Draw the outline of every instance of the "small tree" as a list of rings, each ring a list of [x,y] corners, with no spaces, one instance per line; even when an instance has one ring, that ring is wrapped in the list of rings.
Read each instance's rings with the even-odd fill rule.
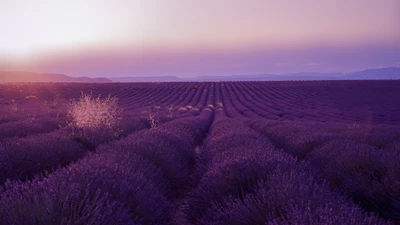
[[[72,119],[68,124],[74,138],[91,148],[94,148],[98,145],[117,138],[121,135],[120,123],[122,116],[122,111],[118,106],[118,98],[109,96],[105,98],[100,98],[100,96],[93,98],[91,94],[81,93],[81,98],[77,101],[72,101],[68,106],[68,116]]]

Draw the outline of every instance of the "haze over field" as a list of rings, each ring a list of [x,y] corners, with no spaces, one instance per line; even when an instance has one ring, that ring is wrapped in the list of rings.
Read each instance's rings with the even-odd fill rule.
[[[250,1],[240,0],[230,1],[224,0],[185,1],[181,0],[160,1],[118,0],[114,1],[96,0],[46,1],[6,0],[0,2],[0,71],[25,71],[64,74],[75,77],[123,77],[174,76],[186,78],[202,76],[218,76],[295,73],[304,72],[344,73],[376,68],[400,66],[400,2],[396,0],[329,0],[322,3],[318,0],[306,0],[299,2],[291,0]]]

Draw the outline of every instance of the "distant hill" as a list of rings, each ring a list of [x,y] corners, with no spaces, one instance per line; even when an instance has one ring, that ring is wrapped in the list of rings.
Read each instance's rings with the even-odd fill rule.
[[[347,73],[329,73],[307,72],[287,74],[271,74],[249,75],[219,76],[201,76],[190,78],[181,78],[174,76],[126,77],[104,78],[72,77],[62,74],[39,73],[25,72],[0,72],[0,82],[53,82],[98,83],[121,82],[170,82],[191,81],[195,82],[210,81],[279,81],[298,80],[296,81],[307,80],[400,80],[400,67],[387,67],[389,68],[374,69],[370,69],[357,72]]]
[[[178,82],[184,80],[174,76],[155,76],[153,77],[123,77],[109,78],[114,82]]]
[[[104,78],[99,78],[77,77],[71,77],[63,74],[41,73],[37,73],[18,71],[19,72],[13,71],[0,71],[0,82],[4,83],[7,82],[59,82],[82,83],[103,83],[112,82],[111,80]]]
[[[362,71],[349,73],[325,73],[307,72],[288,74],[283,74],[279,75],[275,74],[254,75],[242,76],[244,75],[232,76],[202,76],[194,78],[193,80],[198,81],[277,81],[300,80],[395,80],[400,79],[400,67],[391,67],[387,68],[375,69],[370,69]]]
[[[371,80],[400,79],[400,67],[389,67],[391,68],[371,69],[357,72],[349,73],[326,73],[310,72],[306,72],[287,74],[271,74],[249,75],[218,76],[200,76],[192,78],[180,78],[172,76],[168,76],[148,77],[133,77],[113,78],[109,78],[115,82],[167,82],[190,81],[200,82],[211,81],[280,81],[299,80],[297,81],[305,80],[303,81],[312,80]]]
[[[339,80],[344,74],[318,73],[296,73],[294,74],[285,74],[277,75],[273,74],[255,75],[248,75],[226,76],[203,76],[194,78],[194,80],[199,81],[276,81],[299,80]]]
[[[381,79],[400,79],[400,67],[387,67],[389,68],[374,69],[370,69],[358,72],[350,73],[346,75],[347,80],[348,79],[370,79],[374,80]]]

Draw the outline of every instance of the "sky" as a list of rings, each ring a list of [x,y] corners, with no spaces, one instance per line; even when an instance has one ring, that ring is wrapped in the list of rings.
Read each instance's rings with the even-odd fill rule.
[[[0,0],[0,70],[22,70],[36,72],[63,73],[73,76],[106,77],[149,76],[176,76],[183,77],[225,75],[279,74],[301,72],[349,72],[371,68],[392,67],[400,67],[400,0],[203,0],[68,0]]]

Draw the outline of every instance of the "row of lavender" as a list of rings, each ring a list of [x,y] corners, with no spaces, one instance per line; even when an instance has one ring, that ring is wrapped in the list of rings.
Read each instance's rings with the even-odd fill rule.
[[[200,91],[193,91],[193,84],[187,84],[181,88],[182,84],[177,86],[175,91],[170,93],[168,88],[164,87],[156,90],[160,93],[155,93],[153,96],[150,88],[145,88],[137,94],[141,94],[137,98],[141,99],[131,104],[124,102],[125,98],[133,96],[125,96],[126,90],[122,88],[120,88],[115,91],[105,89],[102,86],[93,88],[86,87],[88,93],[96,91],[95,92],[94,96],[100,95],[103,96],[114,94],[121,100],[120,105],[124,110],[126,117],[130,118],[134,117],[136,119],[139,111],[150,109],[149,108],[158,106],[156,101],[159,95],[169,100],[163,103],[164,105],[163,111],[159,113],[161,120],[165,120],[169,113],[165,111],[167,105],[189,105],[198,110],[187,114],[190,115],[196,114],[206,106],[206,102],[208,97],[207,90],[203,90],[204,86]],[[23,137],[30,134],[45,133],[55,130],[60,126],[63,127],[67,119],[65,115],[61,118],[52,118],[47,115],[37,117],[33,117],[26,119],[14,121],[1,123],[0,136],[0,141],[5,138],[14,137]],[[178,115],[177,110],[175,107],[170,113],[175,113],[170,117],[178,117],[191,109],[181,110]],[[70,89],[63,90],[62,86],[58,89],[54,88],[54,89],[60,91],[56,93],[63,93]],[[35,109],[31,109],[37,111],[41,109],[39,104]],[[182,94],[182,90],[189,91],[190,93]],[[10,98],[17,97],[8,94],[6,95]],[[29,94],[35,93],[37,91],[30,90]],[[66,114],[67,109],[63,106],[64,114]],[[145,119],[148,114],[140,117]],[[14,112],[11,114],[18,114],[21,112]],[[73,93],[79,93],[78,91],[74,90]],[[152,105],[146,106],[147,102]],[[76,96],[68,96],[71,97],[78,97]]]
[[[73,137],[67,129],[58,129],[54,127],[54,131],[43,129],[43,134],[38,130],[34,130],[37,134],[29,135],[25,137],[19,137],[12,132],[5,133],[8,137],[3,139],[0,143],[0,185],[4,183],[6,179],[15,180],[26,180],[43,173],[46,171],[51,172],[59,167],[63,167],[83,157],[87,152],[95,150],[97,145],[113,141],[114,137],[100,136],[96,139],[96,144],[83,141]],[[120,136],[122,137],[144,129],[150,128],[148,121],[141,119],[131,119],[123,121],[123,131]],[[23,123],[19,128],[19,135],[32,132],[27,124]],[[4,132],[8,129],[12,131],[8,126],[3,126]],[[52,131],[48,133],[44,132]]]
[[[4,201],[3,209],[18,213],[17,209],[28,202],[29,208],[47,201],[51,213],[39,207],[36,212],[23,207],[23,214],[3,214],[4,222],[17,221],[29,217],[26,224],[33,224],[50,222],[66,224],[72,221],[76,223],[110,223],[110,219],[123,218],[110,224],[159,224],[165,219],[167,224],[176,222],[171,208],[178,199],[190,192],[183,210],[184,218],[177,224],[258,224],[267,222],[271,224],[384,224],[383,220],[363,213],[348,197],[368,211],[378,213],[382,217],[398,222],[400,184],[396,175],[400,173],[397,163],[399,159],[399,129],[394,126],[305,123],[292,124],[265,120],[262,113],[271,108],[271,102],[250,95],[236,83],[203,83],[188,91],[179,101],[204,109],[200,115],[193,118],[194,113],[182,113],[177,120],[145,132],[140,132],[118,142],[101,146],[96,153],[85,154],[90,150],[67,138],[59,138],[59,130],[47,134],[10,139],[7,135],[3,141],[3,150],[9,155],[0,159],[0,165],[8,165],[4,173],[11,179],[29,179],[45,170],[50,171],[84,157],[79,161],[44,178],[37,178],[30,182],[7,183],[1,197]],[[127,194],[141,202],[149,189],[157,189],[154,202],[160,201],[162,211],[140,211],[153,203],[130,208],[131,202],[125,204],[126,192],[137,190],[138,195]],[[147,178],[139,186],[121,190],[117,186],[130,184],[137,181],[136,175],[131,175],[129,179],[116,182],[114,186],[101,180],[116,175],[127,173],[132,168]],[[194,146],[200,145],[211,119],[213,108],[215,112],[215,119],[205,144],[200,148],[201,154],[198,160]],[[68,146],[74,146],[77,157],[68,160]],[[75,189],[63,189],[68,176],[75,177],[70,179]],[[94,181],[87,178],[92,173],[104,177]],[[8,203],[15,200],[17,194],[25,196],[14,205]],[[140,105],[154,104],[157,98],[147,102],[141,100]],[[54,197],[37,193],[47,190],[52,189],[49,193]],[[36,218],[43,213],[49,216],[43,220]],[[51,142],[52,138],[61,142],[63,147]],[[115,213],[116,217],[104,218],[97,214],[108,216]],[[41,151],[35,151],[38,147],[45,146]],[[55,197],[64,190],[68,193]],[[138,212],[139,216],[132,219],[132,215]],[[174,100],[165,101],[165,107]],[[162,138],[157,139],[158,132],[162,133]],[[98,192],[93,190],[98,186],[102,187]],[[31,150],[21,146],[34,146]],[[93,213],[98,216],[90,217],[88,213]],[[191,122],[195,118],[202,123]],[[173,165],[176,159],[181,165]],[[60,151],[53,151],[55,145]],[[165,145],[168,151],[161,151]],[[147,218],[140,218],[146,212]],[[143,183],[153,183],[149,187]],[[89,170],[84,166],[90,163]],[[167,95],[161,91],[159,96]],[[141,124],[138,120],[132,124]],[[56,216],[65,218],[57,220]],[[60,213],[64,210],[68,215]],[[165,201],[168,206],[163,208]],[[42,133],[51,131],[54,127]],[[153,167],[148,167],[148,161]],[[104,164],[97,163],[104,160]],[[105,165],[105,170],[100,170]]]
[[[34,84],[0,85],[0,99],[8,105],[0,104],[0,111],[13,108],[12,99],[26,108],[26,113],[37,109],[36,103],[40,103],[44,107],[44,100],[55,116],[64,116],[61,105],[73,98],[79,98],[80,91],[87,93],[93,93],[93,96],[105,96],[110,95],[119,97],[122,105],[131,115],[138,116],[142,112],[149,111],[149,107],[159,106],[162,112],[168,111],[178,116],[195,108],[197,112],[203,109],[202,99],[208,96],[217,94],[216,89],[220,91],[223,97],[220,101],[213,102],[215,104],[229,102],[238,109],[241,115],[251,117],[255,116],[278,121],[307,121],[353,123],[374,123],[397,124],[400,119],[398,112],[399,98],[396,97],[400,90],[399,81],[326,81],[324,82],[218,82],[198,83],[192,82],[182,83],[160,83],[126,84],[122,83],[108,84]],[[18,120],[18,113],[9,113],[8,118],[0,117],[0,122]],[[57,106],[52,105],[53,99],[59,102]],[[230,111],[226,109],[229,116],[233,116]],[[182,109],[188,105],[190,108]]]
[[[119,104],[124,110],[124,114],[125,120],[122,124],[129,123],[130,120],[137,120],[138,117],[149,120],[153,118],[157,125],[170,120],[181,117],[196,115],[208,105],[213,103],[212,98],[212,88],[210,83],[206,84],[200,84],[198,88],[194,83],[181,83],[174,85],[163,85],[159,87],[152,85],[143,86],[131,85],[116,86],[111,84],[102,86],[94,85],[80,85],[74,86],[63,84],[33,85],[24,84],[17,88],[26,88],[25,93],[19,97],[20,92],[12,93],[1,93],[9,98],[21,98],[18,101],[21,107],[25,107],[30,104],[35,104],[31,108],[24,113],[17,111],[6,111],[12,106],[1,105],[0,110],[2,112],[0,117],[5,120],[1,123],[0,132],[0,141],[6,138],[15,137],[26,137],[24,136],[40,133],[47,133],[66,126],[68,108],[66,106],[70,101],[72,97],[76,98],[77,88],[86,88],[81,92],[93,93],[93,96],[98,96],[116,95],[120,100]],[[53,108],[48,108],[46,113],[40,113],[45,106],[39,104],[39,100],[25,99],[22,96],[35,94],[40,96],[44,93],[50,94],[50,98],[57,96],[64,99],[59,101]],[[159,101],[160,97],[166,100]],[[129,129],[126,125],[124,128]],[[0,95],[0,98],[5,97]]]
[[[295,126],[280,122],[271,122],[261,119],[250,123],[254,128],[273,140],[274,145],[301,159],[316,147],[323,143],[321,152],[316,151],[317,156],[310,156],[313,168],[323,174],[318,180],[328,179],[330,190],[338,190],[340,194],[351,198],[365,210],[376,213],[380,216],[393,221],[399,221],[400,184],[396,176],[400,171],[397,165],[399,161],[400,131],[397,126],[384,125],[384,126],[369,124],[373,121],[368,121],[367,125],[338,123],[339,124],[301,123]],[[274,103],[260,100],[250,103],[262,95],[246,95],[245,91],[241,91],[240,85],[245,85],[250,83],[221,83],[217,89],[221,92],[219,95],[224,106],[222,114],[238,119],[265,118],[268,114],[264,114]],[[259,128],[265,126],[278,125],[268,132]],[[338,140],[335,144],[330,143],[331,139]],[[335,121],[334,118],[326,117]],[[236,221],[237,218],[230,222]]]
[[[230,102],[242,116],[253,117],[260,117],[272,120],[285,121],[301,121],[355,123],[394,124],[398,125],[400,120],[398,112],[398,107],[400,100],[396,96],[400,91],[400,87],[399,82],[395,81],[362,82],[340,81],[338,82],[231,82],[217,83],[220,87],[225,102]],[[228,116],[233,117],[238,115],[228,110]]]
[[[317,124],[300,123],[296,124],[279,123],[258,119],[248,121],[249,125],[270,139],[275,146],[303,161],[307,161],[322,174],[322,178],[328,180],[330,189],[338,191],[342,194],[349,197],[367,211],[376,213],[380,216],[400,223],[400,163],[400,130],[387,127],[383,129],[373,129],[366,127],[346,129],[341,128],[334,124],[322,126]]]
[[[263,119],[267,118],[272,124],[280,124],[284,129],[281,130],[289,130],[291,129],[289,124],[293,123],[298,124],[297,127],[301,126],[306,127],[305,130],[309,128],[323,132],[325,128],[332,133],[347,137],[361,143],[366,143],[378,148],[383,148],[390,151],[399,152],[398,148],[400,139],[400,130],[397,124],[384,123],[382,124],[371,121],[365,121],[362,123],[358,123],[354,121],[347,123],[331,117],[328,122],[321,123],[318,121],[306,121],[294,118],[294,122],[284,121],[268,118],[268,109],[271,109],[274,102],[269,102],[260,98],[258,102],[254,100],[258,98],[257,95],[252,95],[248,98],[242,97],[246,94],[236,94],[241,93],[240,88],[223,88],[223,86],[228,86],[236,83],[229,83],[227,84],[220,84],[222,88],[220,88],[221,92],[220,96],[224,105],[224,114],[230,118],[253,119],[258,118]],[[243,82],[239,85],[246,85],[251,84],[250,82]],[[280,136],[284,137],[288,135],[288,133],[281,133]],[[292,111],[298,110],[295,106]],[[269,104],[271,106],[264,106],[264,108],[261,106]],[[254,101],[254,104],[250,103]]]
[[[176,198],[184,193],[191,178],[191,174],[196,167],[196,159],[195,146],[201,143],[212,121],[212,108],[206,108],[199,116],[177,119],[156,128],[139,132],[115,142],[99,146],[96,152],[88,154],[80,160],[64,168],[57,169],[54,173],[25,182],[6,182],[0,196],[0,220],[6,224],[171,224],[173,220],[173,210],[172,206]]]
[[[239,118],[233,119],[228,118],[222,109],[217,109],[215,119],[211,127],[209,135],[201,149],[199,159],[200,163],[195,172],[195,185],[184,204],[185,220],[180,221],[180,224],[384,224],[391,223],[372,215],[366,213],[349,199],[337,192],[330,190],[329,184],[323,179],[323,174],[307,161],[298,161],[295,157],[276,148],[270,140],[247,124],[253,125],[267,120],[262,119],[256,122],[249,122],[248,120]],[[225,106],[229,105],[228,100]],[[219,94],[216,99],[218,102]]]
[[[329,188],[351,199],[366,211],[376,213],[381,217],[398,222],[400,221],[400,181],[398,177],[400,173],[400,154],[400,127],[384,124],[354,124],[335,123],[299,122],[293,123],[269,120],[263,119],[266,111],[249,102],[257,97],[246,98],[244,94],[240,95],[240,88],[231,88],[235,83],[220,85],[227,86],[222,94],[227,116],[233,118],[241,120],[249,120],[248,124],[255,130],[262,134],[272,142],[277,149],[281,149],[301,160],[306,159],[314,168],[322,174],[320,180],[326,179],[329,183]]]
[[[94,144],[86,140],[74,139],[70,136],[66,129],[59,129],[58,121],[54,119],[43,118],[34,120],[22,121],[7,123],[2,124],[0,131],[0,141],[4,142],[0,144],[0,184],[4,183],[6,179],[16,180],[18,179],[22,180],[31,179],[35,176],[47,171],[51,171],[60,166],[63,167],[76,160],[82,157],[89,151],[94,151],[97,145],[113,140],[102,136],[97,137]],[[150,128],[151,124],[148,120],[141,118],[131,116],[121,121],[122,131],[120,137],[126,136],[139,130]],[[189,98],[182,98],[179,102],[191,100],[192,103],[196,103],[195,107],[204,108],[207,104],[210,105],[213,101],[212,96],[205,91],[201,91],[201,93],[197,92]],[[157,120],[157,126],[172,120],[177,117],[171,118],[164,114]],[[187,116],[194,115],[189,112]],[[199,115],[198,111],[195,115]]]
[[[7,183],[0,199],[1,203],[2,221],[12,224],[60,223],[132,224],[132,220],[145,224],[168,224],[172,223],[171,205],[175,198],[185,192],[189,183],[195,186],[187,201],[185,210],[189,224],[259,224],[267,222],[273,224],[385,224],[382,220],[362,213],[360,209],[349,201],[328,189],[327,185],[321,181],[321,175],[306,162],[297,162],[295,158],[276,149],[268,140],[245,125],[244,121],[227,119],[219,115],[214,122],[209,136],[201,152],[200,159],[196,161],[194,147],[200,143],[212,120],[211,108],[203,112],[202,116],[176,120],[158,128],[132,135],[120,141],[100,147],[96,154],[90,154],[76,163],[64,169],[60,169],[44,179],[38,178],[30,182]],[[262,120],[250,124],[262,124]]]
[[[197,114],[205,107],[204,100],[208,97],[208,93],[212,87],[212,83],[181,83],[171,84],[161,83],[159,84],[34,84],[0,85],[0,124],[31,119],[46,119],[50,117],[56,118],[60,121],[66,119],[67,105],[72,99],[78,99],[81,93],[90,93],[95,97],[100,96],[105,97],[109,95],[118,97],[120,101],[120,105],[125,109],[127,116],[148,116],[151,108],[157,107],[161,114],[171,114],[178,116],[194,109],[190,114]],[[191,108],[184,108],[189,105]]]

